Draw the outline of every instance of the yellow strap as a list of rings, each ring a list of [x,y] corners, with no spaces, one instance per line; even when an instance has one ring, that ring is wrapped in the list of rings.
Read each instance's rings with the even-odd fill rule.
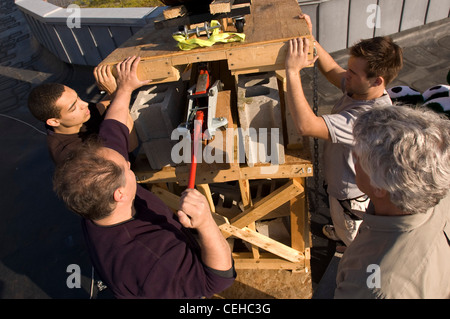
[[[212,30],[212,33],[209,39],[193,38],[186,39],[184,35],[173,35],[173,37],[178,43],[178,47],[182,50],[190,50],[199,47],[209,47],[219,42],[224,43],[236,42],[245,40],[245,33],[237,33],[227,32],[221,33],[219,28],[217,28]],[[211,20],[211,27],[218,25],[220,23],[216,20]]]

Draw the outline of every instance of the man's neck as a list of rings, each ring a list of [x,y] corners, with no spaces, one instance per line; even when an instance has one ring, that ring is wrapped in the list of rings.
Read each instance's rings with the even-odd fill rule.
[[[409,215],[409,213],[403,211],[393,204],[390,200],[391,199],[384,198],[386,199],[376,200],[372,200],[374,207],[375,215],[380,216],[396,216]]]
[[[366,101],[374,100],[383,96],[385,91],[385,88],[383,87],[379,87],[381,88],[370,90],[363,94],[359,94],[353,93],[351,97],[356,100],[368,100]]]
[[[79,133],[81,128],[83,124],[81,124],[79,125],[70,127],[66,127],[62,125],[56,126],[58,127],[53,127],[53,130],[55,133],[68,135],[69,134],[75,134]]]
[[[100,220],[95,221],[94,223],[101,226],[109,226],[116,225],[131,219],[135,214],[135,210],[134,205],[133,206],[126,208],[128,207],[116,207],[116,209],[112,211],[110,215]]]

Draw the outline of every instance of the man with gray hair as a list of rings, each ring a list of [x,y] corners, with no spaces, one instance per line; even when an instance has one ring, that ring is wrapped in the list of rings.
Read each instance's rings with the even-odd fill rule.
[[[413,109],[406,106],[375,107],[360,116],[354,126],[355,145],[353,151],[356,161],[355,168],[357,186],[370,197],[372,205],[364,217],[357,236],[353,242],[346,250],[339,265],[336,282],[335,298],[450,298],[450,292],[450,122],[431,111]]]

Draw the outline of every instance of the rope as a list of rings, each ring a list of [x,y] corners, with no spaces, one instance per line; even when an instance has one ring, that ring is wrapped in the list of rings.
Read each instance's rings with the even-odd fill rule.
[[[38,132],[44,135],[48,135],[46,133],[42,131],[30,124],[14,117],[3,114],[0,114],[0,116],[14,120],[26,125],[32,128]]]

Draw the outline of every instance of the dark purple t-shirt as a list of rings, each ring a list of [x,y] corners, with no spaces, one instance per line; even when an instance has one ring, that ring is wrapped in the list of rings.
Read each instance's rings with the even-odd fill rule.
[[[156,196],[138,184],[134,205],[136,210],[135,216],[131,219],[112,226],[99,226],[88,220],[84,220],[82,224],[90,256],[94,266],[100,277],[112,291],[117,298],[173,298],[171,299],[209,297],[229,287],[233,282],[236,275],[233,268],[225,272],[211,269],[202,263],[199,247],[189,231],[180,224],[171,210]],[[119,122],[112,120],[106,120],[101,124],[100,135],[104,140],[105,146],[114,149],[128,159],[128,128]]]

